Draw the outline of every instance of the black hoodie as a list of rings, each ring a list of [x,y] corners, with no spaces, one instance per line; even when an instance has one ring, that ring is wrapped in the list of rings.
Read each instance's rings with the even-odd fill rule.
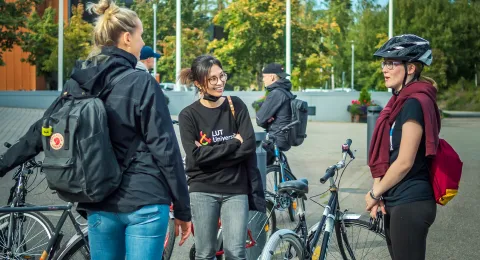
[[[137,147],[134,160],[128,170],[124,173],[121,185],[117,190],[101,203],[79,204],[78,208],[84,210],[98,210],[114,212],[132,212],[145,205],[174,203],[174,216],[180,220],[187,221],[191,219],[188,190],[180,151],[164,95],[154,78],[142,71],[137,71],[128,75],[115,85],[112,91],[104,101],[108,117],[111,141],[119,164],[123,163],[129,147],[133,142],[136,136],[140,136],[143,141]],[[95,94],[99,92],[107,82],[111,82],[116,76],[127,70],[134,70],[137,60],[133,55],[115,47],[104,47],[100,54],[82,63],[75,69],[71,76],[71,82],[67,82],[65,91],[75,91],[67,87],[78,84],[80,88],[88,93]],[[0,174],[13,168],[42,151],[41,136],[41,119],[34,124],[25,135],[0,158]]]
[[[257,125],[266,129],[271,133],[275,133],[283,127],[291,123],[291,117],[292,113],[290,104],[290,100],[294,97],[290,91],[292,87],[290,80],[281,78],[266,88],[269,92],[264,102],[256,115]],[[279,133],[275,135],[278,137],[278,144],[282,150],[287,150],[291,147],[287,143],[287,138],[285,133]],[[268,120],[273,117],[275,119],[268,124]],[[280,90],[280,88],[281,88],[287,91]]]

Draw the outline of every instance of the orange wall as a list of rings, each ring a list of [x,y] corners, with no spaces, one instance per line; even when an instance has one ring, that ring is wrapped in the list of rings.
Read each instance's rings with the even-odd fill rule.
[[[21,61],[22,58],[27,58],[28,56],[20,47],[15,45],[13,49],[3,53],[3,58],[6,65],[4,66],[0,66],[0,91],[37,90],[45,90],[45,80],[41,77],[36,77],[36,70],[35,66],[32,66],[27,63]],[[51,6],[58,10],[58,1],[46,0],[43,4],[37,7],[38,11],[43,13],[43,11],[46,7]],[[68,21],[68,0],[64,0],[64,21]],[[14,2],[14,0],[7,0],[7,2]]]

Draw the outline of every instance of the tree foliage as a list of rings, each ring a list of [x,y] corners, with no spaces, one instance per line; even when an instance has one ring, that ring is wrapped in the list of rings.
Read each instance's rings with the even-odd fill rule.
[[[257,85],[261,87],[261,72],[264,65],[271,62],[278,62],[284,64],[285,54],[285,19],[286,5],[285,1],[276,0],[272,1],[266,0],[253,1],[249,0],[240,0],[233,2],[215,16],[214,23],[224,27],[228,37],[220,40],[213,40],[209,46],[216,56],[220,58],[227,70],[236,73],[240,70],[248,71],[256,76]],[[297,69],[291,72],[301,78],[294,82],[294,88],[298,89],[317,82],[320,78],[314,78],[321,68],[316,67],[311,71],[312,67],[318,65],[328,67],[329,63],[326,57],[334,52],[335,48],[328,39],[334,34],[339,32],[339,28],[335,21],[330,23],[325,20],[321,20],[317,12],[308,12],[309,5],[299,1],[293,0],[291,12],[292,22],[291,26],[292,58],[292,66]],[[322,43],[323,38],[327,39]]]
[[[205,34],[202,30],[186,28],[182,30],[182,43],[181,63],[185,67],[189,67],[195,58],[196,57],[205,53],[207,48],[208,41],[205,36]],[[164,82],[176,82],[175,76],[176,46],[176,36],[167,36],[160,44],[163,51],[163,56],[159,60],[159,72],[163,83]]]
[[[28,57],[22,61],[29,63],[37,67],[37,75],[50,77],[52,72],[56,72],[58,68],[58,27],[55,21],[55,9],[48,7],[41,18],[37,12],[33,12],[27,21],[27,32],[22,35],[21,48],[28,53]],[[76,60],[86,58],[91,50],[91,45],[93,26],[82,19],[84,11],[84,5],[80,4],[77,6],[72,6],[72,16],[68,22],[65,22],[64,31],[64,48],[63,52],[64,76],[68,78],[74,66]]]
[[[28,52],[28,57],[22,61],[27,62],[36,67],[37,75],[44,76],[51,72],[56,70],[58,68],[52,68],[48,63],[53,52],[57,49],[58,41],[57,37],[58,33],[58,27],[55,21],[56,10],[50,7],[44,10],[43,16],[40,16],[35,10],[27,20],[26,26],[27,32],[21,36],[21,42],[20,46],[24,52]]]
[[[6,65],[5,64],[2,58],[3,58],[3,53],[13,48],[14,44],[19,44],[20,40],[24,33],[24,29],[27,22],[27,18],[32,11],[33,7],[41,2],[41,0],[16,0],[12,2],[8,2],[5,0],[0,0],[0,60],[0,66]]]

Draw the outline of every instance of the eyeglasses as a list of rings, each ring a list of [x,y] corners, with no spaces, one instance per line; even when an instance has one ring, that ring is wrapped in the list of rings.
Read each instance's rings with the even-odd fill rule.
[[[402,64],[402,62],[394,61],[384,61],[381,63],[381,67],[382,69],[386,66],[389,70],[393,70],[395,66]]]
[[[215,85],[217,84],[219,79],[223,82],[225,83],[227,81],[228,75],[225,73],[221,73],[219,78],[216,76],[214,76],[208,79],[208,81],[211,85]]]

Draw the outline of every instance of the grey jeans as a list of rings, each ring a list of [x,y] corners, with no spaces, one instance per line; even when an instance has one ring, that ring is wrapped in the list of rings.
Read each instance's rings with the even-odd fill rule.
[[[194,229],[195,245],[196,251],[195,260],[209,260],[214,259],[217,251],[218,221],[221,217],[223,242],[223,248],[226,260],[234,260],[246,259],[246,244],[248,213],[248,199],[247,195],[240,195],[220,194],[197,192],[191,192],[190,199]]]

